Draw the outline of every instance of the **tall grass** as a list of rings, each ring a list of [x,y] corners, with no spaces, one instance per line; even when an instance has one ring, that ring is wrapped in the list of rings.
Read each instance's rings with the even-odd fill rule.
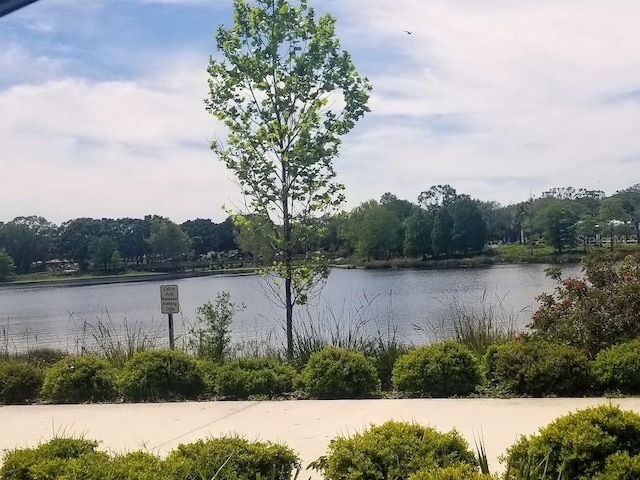
[[[117,367],[122,367],[135,353],[164,346],[165,341],[163,332],[157,329],[149,330],[144,323],[136,321],[131,325],[125,317],[123,322],[117,325],[112,320],[109,314],[106,310],[94,324],[84,320],[83,322],[82,337],[76,341],[78,353],[82,354],[89,353],[102,357]]]
[[[473,306],[468,305],[456,295],[452,296],[444,306],[439,325],[428,324],[424,325],[414,325],[414,329],[424,332],[438,340],[445,338],[451,338],[467,346],[475,353],[480,356],[484,354],[490,345],[504,342],[513,338],[517,332],[516,326],[519,315],[528,309],[517,310],[505,307],[504,302],[505,296],[500,297],[496,294],[491,294],[485,289],[479,301]]]
[[[8,321],[6,326],[0,326],[0,358],[5,358],[26,352],[34,348],[37,344],[38,338],[29,327],[26,327],[22,333],[11,332],[9,328],[9,324]]]
[[[392,292],[390,292],[386,312],[381,313],[377,307],[379,296],[370,299],[364,294],[349,306],[344,302],[339,310],[335,310],[327,301],[321,309],[314,310],[307,308],[294,329],[294,363],[297,368],[302,368],[308,361],[312,354],[328,346],[333,346],[358,351],[371,359],[377,370],[383,389],[391,389],[391,373],[396,360],[401,355],[407,352],[409,347],[399,338],[397,326],[393,321]]]

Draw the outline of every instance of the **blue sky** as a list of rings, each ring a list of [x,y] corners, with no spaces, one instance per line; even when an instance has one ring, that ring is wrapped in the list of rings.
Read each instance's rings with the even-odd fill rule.
[[[311,5],[338,18],[338,35],[360,72],[373,82],[372,111],[346,138],[335,165],[339,180],[346,185],[347,209],[389,191],[411,201],[433,184],[448,183],[464,194],[509,205],[557,185],[601,189],[609,194],[640,181],[640,2],[629,0],[611,2],[590,0],[518,1],[494,0],[310,0]],[[165,215],[177,222],[198,218],[225,219],[221,206],[241,205],[241,195],[231,176],[208,149],[208,142],[220,132],[220,126],[204,109],[208,56],[216,53],[212,35],[219,24],[231,22],[231,0],[42,0],[0,20],[0,222],[21,215],[41,215],[56,223],[79,217],[141,217],[147,214]]]

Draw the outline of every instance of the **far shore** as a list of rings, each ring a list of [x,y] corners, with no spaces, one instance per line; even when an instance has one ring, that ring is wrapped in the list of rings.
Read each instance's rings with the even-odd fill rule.
[[[17,280],[12,282],[0,283],[0,289],[13,289],[47,287],[65,287],[127,283],[131,283],[172,280],[187,278],[221,275],[227,276],[232,275],[250,275],[254,274],[255,268],[243,268],[241,269],[213,270],[203,271],[177,272],[152,272],[133,275],[91,276],[74,277],[54,279],[32,280]]]

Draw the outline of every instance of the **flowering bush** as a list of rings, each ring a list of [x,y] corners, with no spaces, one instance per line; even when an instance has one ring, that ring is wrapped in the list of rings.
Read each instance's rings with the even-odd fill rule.
[[[551,341],[575,346],[583,350],[592,358],[602,348],[630,340],[640,335],[640,322],[637,321],[640,310],[640,254],[629,255],[620,262],[611,254],[588,255],[583,261],[583,278],[567,278],[556,288],[554,294],[543,294],[538,299],[541,305],[535,313],[529,326],[533,331],[535,336]],[[555,277],[559,279],[557,271]]]

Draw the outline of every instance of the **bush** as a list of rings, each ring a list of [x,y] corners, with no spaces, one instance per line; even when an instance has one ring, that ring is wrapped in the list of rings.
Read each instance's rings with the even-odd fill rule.
[[[616,390],[624,393],[635,394],[640,392],[640,377],[638,373],[640,370],[640,338],[631,342],[620,344],[599,352],[593,364],[592,370],[597,384],[602,388],[608,390]]]
[[[547,395],[561,395],[565,396],[580,395],[586,391],[591,385],[591,378],[588,360],[585,355],[573,347],[540,341],[532,341],[524,339],[505,343],[489,349],[485,358],[488,379],[507,389],[512,393],[520,395],[542,396]]]
[[[32,364],[23,361],[13,360],[4,360],[0,362],[0,403],[9,404],[19,404],[32,402],[37,399],[39,393],[43,383],[44,374],[40,368]]]
[[[108,478],[111,480],[152,480],[171,479],[163,462],[159,457],[149,453],[137,451],[128,453],[123,455],[119,455],[112,459],[109,465],[109,474]],[[94,477],[98,480],[104,477]]]
[[[217,372],[219,368],[219,364],[206,359],[197,359],[196,362],[198,368],[201,372],[204,384],[204,396],[207,398],[214,398],[217,394]]]
[[[239,399],[246,399],[252,396],[263,396],[274,397],[293,390],[293,383],[296,373],[294,368],[276,360],[265,358],[242,358],[220,366],[216,372],[216,379],[217,391],[221,396]]]
[[[640,455],[630,456],[628,452],[617,452],[607,458],[604,470],[593,477],[593,480],[632,480],[640,478]]]
[[[601,406],[583,410],[561,417],[542,429],[535,435],[522,437],[508,450],[504,459],[509,467],[505,480],[517,480],[521,471],[526,470],[527,465],[544,465],[549,478],[577,479],[590,478],[604,471],[608,458],[617,453],[626,453],[632,456],[640,455],[640,415],[622,410],[613,406]],[[610,462],[618,461],[613,457]]]
[[[96,455],[97,442],[83,439],[65,438],[59,437],[33,448],[16,449],[6,452],[0,470],[0,477],[4,480],[29,480],[39,478],[60,478],[59,474],[64,467],[67,460]],[[44,470],[54,474],[48,476],[37,474]]]
[[[181,351],[173,350],[149,350],[136,353],[125,365],[119,377],[119,384],[121,391],[126,398],[136,401],[180,399],[195,399],[205,392],[206,385],[203,374],[194,358]]]
[[[438,397],[448,397],[456,395],[467,395],[473,392],[481,379],[478,361],[468,348],[454,341],[447,340],[442,342],[421,347],[410,352],[399,358],[393,370],[393,382],[397,389],[411,395]]]
[[[409,477],[409,480],[494,480],[497,478],[490,475],[485,475],[481,473],[473,466],[466,464],[460,464],[458,465],[442,468],[430,468],[421,470]]]
[[[215,303],[208,302],[197,309],[197,316],[199,328],[190,329],[187,341],[189,351],[193,351],[198,357],[207,359],[216,362],[221,362],[228,356],[231,339],[230,328],[235,314],[243,310],[246,306],[233,303],[229,292],[221,292],[216,295]]]
[[[144,452],[134,452],[112,458],[103,452],[96,452],[97,442],[82,439],[62,438],[56,438],[36,448],[18,449],[7,453],[0,474],[0,478],[8,480],[46,480],[51,479],[102,480],[106,478],[110,480],[170,480],[163,463],[158,457]]]
[[[54,402],[61,403],[71,403],[105,401],[113,400],[117,395],[112,367],[104,360],[91,356],[68,356],[57,362],[46,371],[42,391],[44,397]]]
[[[554,293],[541,295],[538,300],[541,304],[540,308],[534,313],[530,327],[536,336],[549,341],[571,345],[583,349],[593,356],[604,347],[628,341],[640,336],[640,322],[636,321],[637,313],[640,309],[640,254],[636,253],[620,261],[613,254],[599,255],[590,255],[583,258],[583,276],[579,278],[567,278],[556,288]],[[559,272],[553,272],[552,277],[560,279]]]
[[[409,423],[390,421],[378,426],[374,426],[362,433],[357,433],[349,437],[338,437],[331,440],[327,455],[321,457],[311,465],[321,471],[326,480],[382,480],[391,479],[404,480],[424,468],[449,467],[463,463],[473,466],[477,465],[474,455],[469,449],[467,443],[455,430],[448,433],[441,433],[431,428]]]
[[[302,387],[311,397],[325,399],[350,398],[358,398],[369,397],[377,391],[379,384],[376,369],[368,359],[360,352],[330,346],[312,354],[307,364],[301,373],[299,380]]]
[[[244,439],[236,437],[206,439],[193,443],[180,445],[166,458],[165,465],[171,478],[178,479],[209,479],[216,478],[234,480],[255,480],[260,478],[272,480],[290,480],[292,472],[299,468],[299,458],[292,450],[283,445],[266,442],[257,442],[251,443]]]

